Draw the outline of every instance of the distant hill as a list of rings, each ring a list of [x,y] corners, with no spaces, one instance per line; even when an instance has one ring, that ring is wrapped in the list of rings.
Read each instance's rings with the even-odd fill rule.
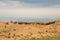
[[[32,22],[36,21],[36,22],[40,21],[38,22],[48,22],[58,20],[60,20],[60,18],[32,18],[20,17],[0,17],[0,21],[8,21],[6,22],[11,21],[21,21],[28,22]]]

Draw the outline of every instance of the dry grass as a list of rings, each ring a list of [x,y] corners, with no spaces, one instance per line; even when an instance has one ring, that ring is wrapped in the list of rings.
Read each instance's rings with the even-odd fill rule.
[[[0,40],[60,40],[60,30],[59,32],[60,28],[60,22],[59,21],[55,21],[53,22],[44,23],[42,22],[0,22]]]

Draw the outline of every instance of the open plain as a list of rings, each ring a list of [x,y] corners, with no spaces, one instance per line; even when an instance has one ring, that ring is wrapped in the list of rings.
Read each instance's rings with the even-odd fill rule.
[[[60,40],[60,21],[55,21],[51,22],[47,22],[49,23],[43,22],[0,22],[0,40]]]

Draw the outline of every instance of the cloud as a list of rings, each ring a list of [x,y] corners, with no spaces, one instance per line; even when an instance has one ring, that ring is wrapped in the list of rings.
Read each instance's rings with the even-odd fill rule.
[[[25,8],[29,7],[27,8],[32,7],[34,8],[35,6],[35,8],[38,7],[60,7],[60,1],[60,0],[0,0],[0,8],[5,8],[5,7],[10,8],[14,8],[14,7],[18,8],[27,7]],[[57,6],[58,4],[59,6]]]
[[[60,4],[59,3],[55,2],[55,4],[52,2],[53,5],[51,5],[51,2],[52,0],[50,2],[47,2],[47,0],[46,1],[43,0],[44,1],[40,0],[40,1],[38,0],[38,1],[37,0],[34,1],[34,0],[33,1],[31,0],[29,2],[28,0],[0,0],[0,16],[9,16],[10,17],[12,16],[13,17],[23,16],[23,17],[35,17],[36,16],[36,17],[60,17]],[[43,1],[40,3],[40,1]],[[49,3],[50,5],[47,4]],[[39,1],[39,4],[38,1]],[[37,1],[37,2],[36,1]],[[32,3],[31,2],[32,2]],[[46,2],[47,2],[47,3]]]
[[[0,1],[0,8],[10,8],[19,7],[23,7],[23,3],[22,3],[18,1]]]
[[[49,17],[59,17],[60,15],[60,8],[17,8],[19,9],[14,8],[12,9],[0,9],[0,13],[2,13],[0,15],[3,16],[7,16],[5,15],[12,17],[17,17],[21,16],[26,17],[46,17],[44,18]]]
[[[23,2],[31,6],[36,7],[50,7],[51,6],[52,7],[56,5],[60,5],[60,0],[14,0],[17,1]]]

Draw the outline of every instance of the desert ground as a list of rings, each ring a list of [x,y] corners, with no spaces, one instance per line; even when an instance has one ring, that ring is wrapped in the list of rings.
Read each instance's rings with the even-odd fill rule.
[[[48,22],[14,22],[10,21],[12,22],[0,22],[0,40],[60,40],[60,21],[56,21],[50,22],[46,23]]]

